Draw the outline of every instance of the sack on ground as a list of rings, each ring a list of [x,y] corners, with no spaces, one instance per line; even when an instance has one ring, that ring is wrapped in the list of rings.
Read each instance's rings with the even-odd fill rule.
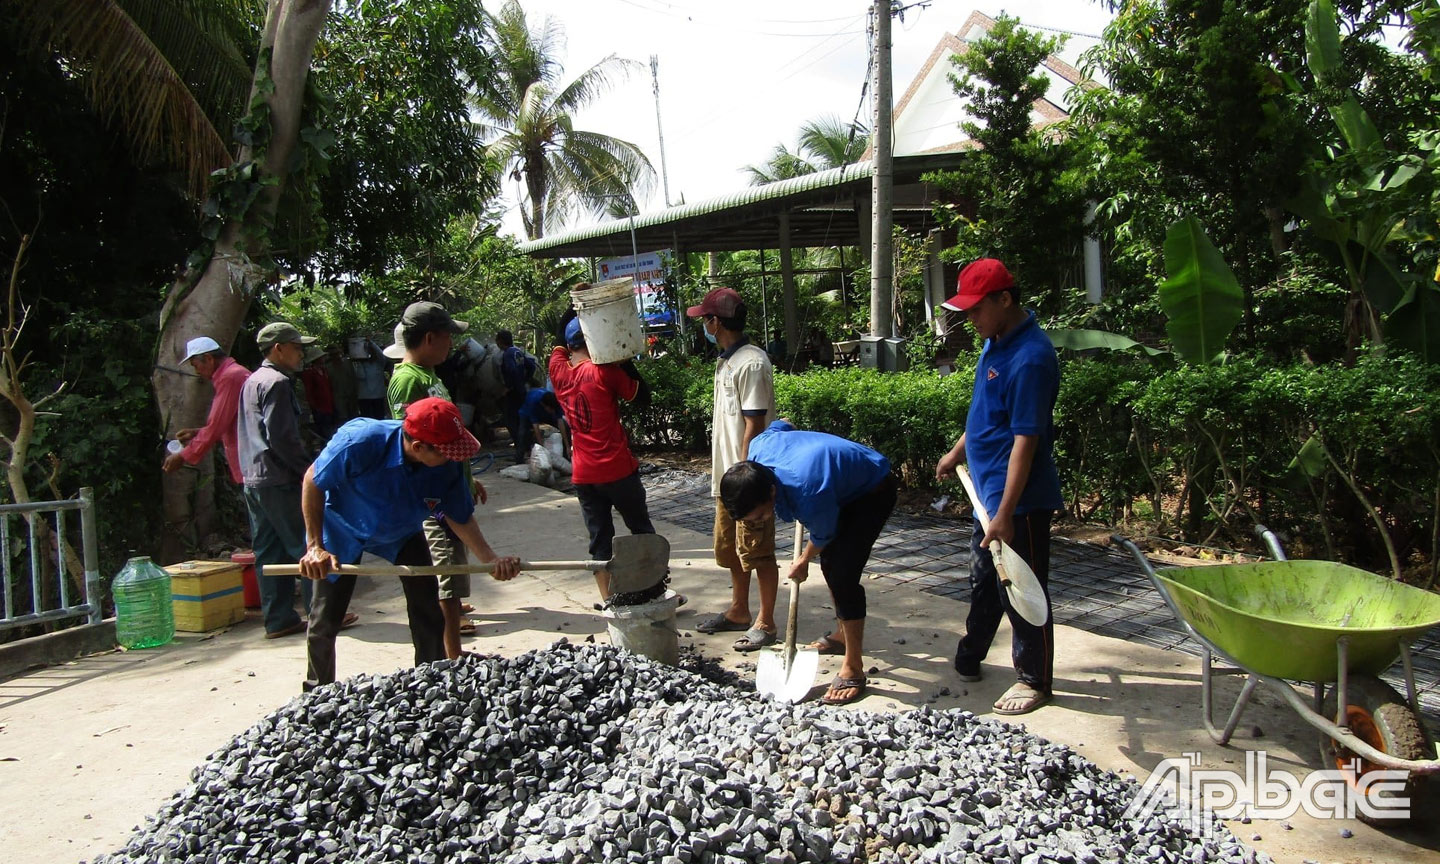
[[[548,451],[542,446],[538,444],[533,444],[528,462],[529,468],[528,478],[529,482],[552,487],[554,478],[554,468]]]

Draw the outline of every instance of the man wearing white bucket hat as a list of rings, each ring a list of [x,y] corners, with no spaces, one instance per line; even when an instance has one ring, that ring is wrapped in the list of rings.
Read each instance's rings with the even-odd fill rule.
[[[199,376],[211,382],[214,391],[205,425],[198,429],[190,428],[178,430],[176,438],[185,448],[167,455],[162,467],[165,472],[177,471],[182,465],[195,465],[218,442],[222,443],[231,480],[238,485],[243,483],[240,465],[236,420],[241,390],[251,372],[229,357],[215,340],[206,335],[188,340],[182,364],[189,363]]]

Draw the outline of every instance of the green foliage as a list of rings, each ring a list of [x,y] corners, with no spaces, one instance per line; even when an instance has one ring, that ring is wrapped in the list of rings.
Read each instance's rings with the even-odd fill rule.
[[[1225,341],[1242,316],[1242,294],[1233,274],[1196,219],[1188,217],[1172,226],[1166,237],[1165,250],[1166,265],[1170,277],[1160,288],[1160,302],[1168,318],[1167,331],[1179,357],[1193,363],[1214,363],[1223,352]]]
[[[793,152],[783,143],[776,144],[770,157],[760,165],[747,165],[744,169],[750,176],[751,185],[761,185],[839,167],[859,161],[867,146],[869,131],[861,124],[850,124],[833,115],[828,115],[808,121],[801,127],[798,146]]]
[[[1080,139],[1031,128],[1032,103],[1046,95],[1050,80],[1038,68],[1045,58],[1059,50],[1063,40],[1045,37],[1022,28],[1017,19],[1001,15],[993,29],[952,59],[958,72],[949,76],[957,95],[968,102],[968,112],[982,122],[963,122],[963,130],[981,146],[970,152],[961,168],[926,176],[938,184],[949,200],[937,207],[937,218],[957,232],[957,245],[944,253],[948,261],[967,262],[984,256],[1003,259],[1027,292],[1026,300],[1047,313],[1061,310],[1077,285],[1079,244],[1083,234],[1085,191],[1077,171],[1082,152]]]
[[[499,187],[490,174],[480,130],[470,113],[469,99],[494,73],[485,14],[480,0],[409,0],[403,3],[336,3],[315,55],[311,73],[314,87],[306,112],[314,132],[308,139],[302,134],[306,154],[327,154],[325,174],[314,177],[313,210],[293,200],[282,232],[294,271],[308,270],[301,256],[312,256],[323,277],[333,282],[361,275],[375,279],[399,268],[421,266],[445,243],[451,218],[479,211]]]
[[[1247,546],[1255,520],[1292,534],[1297,554],[1349,561],[1368,568],[1387,566],[1378,525],[1365,514],[1365,501],[1375,508],[1401,560],[1436,560],[1437,489],[1440,473],[1440,368],[1408,357],[1365,356],[1356,365],[1298,363],[1275,365],[1242,355],[1223,365],[1178,365],[1168,369],[1108,353],[1104,358],[1073,358],[1062,361],[1055,453],[1068,510],[1078,518],[1119,522],[1140,513],[1154,522],[1149,529],[1191,540]],[[801,428],[821,430],[862,442],[885,453],[910,487],[932,487],[934,465],[963,431],[975,370],[962,358],[958,372],[944,378],[926,370],[890,375],[855,368],[775,375],[778,412]],[[627,425],[642,443],[707,453],[713,363],[667,356],[641,362],[641,371],[654,386],[655,402],[647,409],[628,409]],[[1298,458],[1312,439],[1323,444],[1335,462]]]
[[[507,0],[492,19],[494,73],[474,80],[479,89],[473,104],[493,134],[489,146],[491,177],[512,176],[523,180],[525,201],[522,210],[526,232],[532,240],[563,224],[566,218],[581,210],[601,215],[613,199],[620,199],[628,209],[654,185],[655,172],[641,150],[628,141],[575,128],[573,118],[639,64],[611,54],[566,83],[562,82],[563,68],[558,54],[563,35],[559,23],[548,17],[538,29],[532,29],[519,2]]]

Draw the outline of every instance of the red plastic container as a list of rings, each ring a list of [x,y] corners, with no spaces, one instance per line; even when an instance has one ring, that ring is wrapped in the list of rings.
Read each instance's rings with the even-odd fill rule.
[[[257,609],[261,607],[261,600],[255,568],[255,557],[253,552],[249,550],[236,551],[231,556],[232,561],[242,566],[242,576],[244,604],[246,608]]]

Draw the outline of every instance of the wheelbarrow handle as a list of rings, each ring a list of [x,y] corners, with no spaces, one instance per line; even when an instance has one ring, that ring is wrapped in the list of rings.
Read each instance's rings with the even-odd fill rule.
[[[1144,554],[1134,542],[1119,533],[1114,533],[1110,538],[1113,543],[1130,552],[1139,564],[1148,577],[1154,578],[1156,574],[1151,564]]]
[[[1277,535],[1264,524],[1257,524],[1254,529],[1256,534],[1265,544],[1270,552],[1273,559],[1277,561],[1284,561],[1288,560]]]

